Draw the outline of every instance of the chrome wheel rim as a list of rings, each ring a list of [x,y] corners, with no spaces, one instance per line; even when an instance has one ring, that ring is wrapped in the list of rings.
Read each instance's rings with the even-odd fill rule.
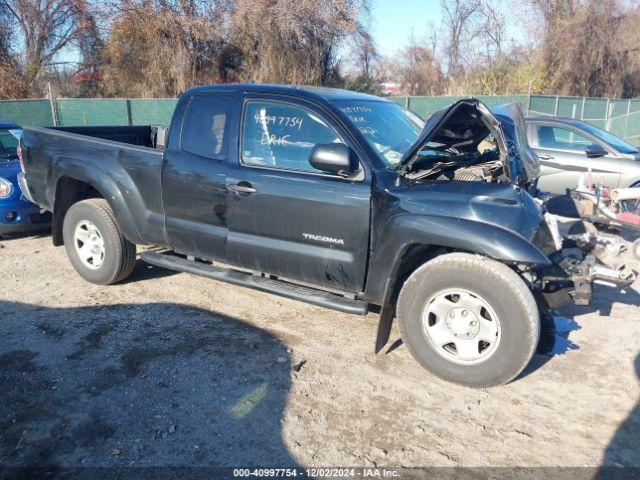
[[[74,245],[77,253],[84,266],[90,269],[95,270],[100,268],[104,262],[105,252],[104,240],[100,232],[92,222],[84,220],[78,223],[74,232]]]
[[[482,363],[490,358],[496,351],[501,339],[501,325],[500,320],[494,310],[484,298],[473,292],[462,289],[448,289],[435,294],[427,303],[424,309],[422,317],[422,323],[424,334],[440,356],[454,363],[466,365]]]

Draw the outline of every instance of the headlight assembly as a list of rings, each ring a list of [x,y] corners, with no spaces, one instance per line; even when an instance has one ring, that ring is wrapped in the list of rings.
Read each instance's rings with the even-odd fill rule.
[[[13,191],[13,187],[12,183],[8,180],[4,178],[0,177],[0,199],[2,199],[10,197]]]

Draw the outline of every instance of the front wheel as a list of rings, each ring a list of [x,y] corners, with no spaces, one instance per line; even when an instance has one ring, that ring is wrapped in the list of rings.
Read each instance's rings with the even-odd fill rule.
[[[65,216],[63,226],[63,235],[65,247],[69,258],[76,271],[85,279],[92,283],[104,285],[116,283],[128,277],[131,273],[134,267],[136,259],[136,246],[127,240],[123,235],[112,211],[107,202],[102,199],[89,199],[76,203],[70,207]]]
[[[507,383],[520,374],[532,357],[539,341],[540,321],[537,305],[531,292],[521,277],[504,264],[478,255],[453,253],[440,256],[419,267],[406,281],[399,295],[397,313],[403,340],[416,360],[425,368],[439,377],[452,382],[472,387],[489,387]]]

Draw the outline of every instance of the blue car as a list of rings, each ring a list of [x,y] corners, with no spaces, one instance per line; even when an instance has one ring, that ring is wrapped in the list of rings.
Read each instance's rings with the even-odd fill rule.
[[[16,123],[0,123],[0,236],[46,229],[50,225],[51,216],[49,212],[41,213],[39,207],[27,201],[21,199],[22,194],[17,181],[17,175],[21,170],[17,149],[22,130]]]

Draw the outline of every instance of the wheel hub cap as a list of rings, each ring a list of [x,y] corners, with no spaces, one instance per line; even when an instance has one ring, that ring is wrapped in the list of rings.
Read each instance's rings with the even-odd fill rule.
[[[445,323],[450,332],[455,336],[461,338],[468,338],[475,337],[478,333],[480,329],[479,321],[476,315],[471,311],[464,308],[452,308],[446,317]]]
[[[105,250],[104,241],[100,232],[92,222],[83,219],[76,227],[74,233],[74,245],[77,253],[80,259],[85,266],[94,270],[100,268],[104,262],[105,254]]]
[[[462,289],[452,289],[438,292],[427,303],[423,312],[422,322],[424,334],[435,348],[438,354],[450,361],[461,364],[470,364],[481,363],[493,355],[500,341],[501,333],[500,319],[487,301],[478,294]]]

